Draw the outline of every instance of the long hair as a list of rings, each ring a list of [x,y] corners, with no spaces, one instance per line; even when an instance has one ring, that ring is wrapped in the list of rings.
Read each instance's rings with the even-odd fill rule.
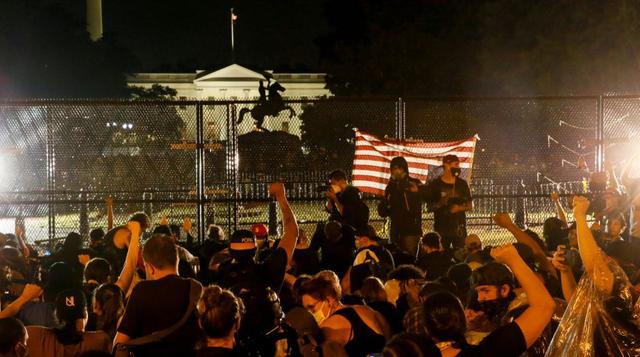
[[[64,345],[70,345],[80,343],[83,339],[83,332],[78,330],[76,326],[76,320],[86,318],[87,314],[86,307],[86,299],[83,292],[77,289],[70,289],[61,292],[56,298],[55,316],[59,325],[53,331],[58,341]]]
[[[456,296],[447,291],[437,291],[427,297],[423,305],[424,313],[423,317],[425,326],[430,336],[440,342],[451,341],[455,342],[458,346],[464,345],[466,343],[464,335],[466,331],[466,320],[463,308],[461,303]]]
[[[119,318],[124,314],[124,305],[122,292],[118,286],[114,284],[102,284],[95,290],[93,298],[94,300],[94,306],[98,306],[102,312],[100,319],[102,323],[101,329],[109,334],[111,331],[115,332]]]

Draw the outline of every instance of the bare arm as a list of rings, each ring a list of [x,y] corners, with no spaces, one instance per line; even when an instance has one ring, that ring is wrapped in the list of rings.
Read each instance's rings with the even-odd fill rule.
[[[286,252],[288,259],[288,265],[290,265],[297,242],[299,231],[297,222],[294,214],[286,197],[284,186],[282,183],[272,183],[269,188],[269,192],[277,201],[281,211],[283,222],[283,236],[278,247],[282,247]]]
[[[105,200],[107,212],[107,229],[110,230],[113,228],[113,198],[110,196]]]
[[[0,311],[0,319],[15,316],[26,303],[38,297],[42,294],[43,290],[38,286],[34,284],[27,284],[24,289],[21,295],[15,300],[7,306],[4,310]]]
[[[513,245],[506,245],[501,247],[492,249],[491,254],[497,261],[507,265],[512,271],[527,295],[529,306],[515,321],[521,330],[526,340],[527,348],[531,346],[540,336],[550,321],[555,309],[555,302],[544,285],[526,264],[518,254]]]
[[[609,296],[613,289],[613,273],[605,262],[606,255],[599,248],[587,223],[586,215],[589,205],[589,201],[584,197],[576,196],[573,201],[574,205],[573,211],[576,223],[579,250],[582,261],[586,271],[593,279],[597,288]]]
[[[24,240],[25,231],[23,226],[19,224],[16,224],[15,229],[15,235],[17,239],[19,247],[24,259],[27,260],[27,259],[30,255],[30,251]]]
[[[113,343],[113,346],[115,346],[119,344],[125,344],[132,339],[127,335],[119,332],[117,332]]]
[[[566,215],[566,213],[560,202],[558,193],[554,191],[551,195],[551,199],[554,203],[555,208],[557,216],[557,217],[561,222],[562,220],[563,226],[564,228],[568,227],[568,221]]]
[[[127,227],[131,233],[131,238],[125,262],[121,273],[116,284],[122,291],[126,294],[133,280],[135,274],[139,250],[141,230],[139,222],[131,221],[127,223]]]
[[[610,161],[604,161],[604,166],[609,178],[608,187],[606,188],[618,189],[619,187],[619,183],[614,170],[613,166]]]
[[[499,213],[494,216],[494,220],[497,225],[506,229],[514,236],[517,241],[531,248],[534,255],[534,259],[541,265],[539,266],[554,277],[558,279],[557,273],[552,263],[548,260],[544,251],[534,239],[514,224],[508,213]]]

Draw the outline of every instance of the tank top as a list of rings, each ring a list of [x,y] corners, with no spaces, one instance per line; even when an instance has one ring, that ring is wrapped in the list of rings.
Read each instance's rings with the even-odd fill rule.
[[[351,326],[351,334],[350,339],[344,347],[347,354],[351,357],[365,357],[370,354],[375,353],[379,353],[384,349],[385,343],[385,337],[377,333],[364,322],[357,313],[354,308],[344,308],[335,312],[334,315],[339,315],[348,320]]]

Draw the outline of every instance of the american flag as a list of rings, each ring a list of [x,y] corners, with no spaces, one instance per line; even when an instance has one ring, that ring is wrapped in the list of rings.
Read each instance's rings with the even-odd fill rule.
[[[442,166],[442,157],[449,154],[457,155],[460,159],[460,166],[463,170],[463,176],[469,177],[473,162],[476,143],[478,139],[477,135],[467,139],[458,141],[442,142],[403,141],[388,139],[382,139],[367,133],[355,130],[356,146],[352,172],[353,184],[363,192],[379,195],[383,195],[390,176],[390,170],[389,166],[392,159],[397,156],[403,156],[408,163],[410,175],[424,182],[427,180],[430,168]]]

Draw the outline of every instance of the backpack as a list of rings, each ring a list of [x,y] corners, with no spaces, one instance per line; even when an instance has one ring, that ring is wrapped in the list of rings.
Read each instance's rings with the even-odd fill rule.
[[[370,249],[366,249],[357,254],[365,253],[365,259],[360,264],[354,265],[351,269],[350,277],[351,291],[354,292],[360,289],[364,280],[371,275],[382,279],[386,278],[382,267],[380,263],[380,258]]]

